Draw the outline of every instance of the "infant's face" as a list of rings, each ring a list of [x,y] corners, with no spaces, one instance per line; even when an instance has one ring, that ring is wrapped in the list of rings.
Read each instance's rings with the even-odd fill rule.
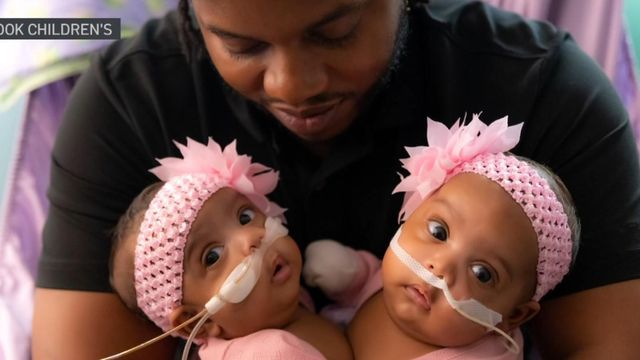
[[[185,251],[183,283],[183,304],[194,305],[200,308],[215,294],[231,271],[259,245],[265,233],[265,216],[244,196],[229,188],[224,188],[212,195],[204,204],[191,228]],[[262,274],[254,288],[245,300],[238,304],[227,304],[211,319],[222,328],[221,337],[230,338],[241,336],[269,327],[281,327],[289,322],[298,305],[301,256],[298,248],[291,237],[287,236],[274,241],[267,250],[264,256]]]
[[[516,306],[530,300],[536,285],[537,238],[532,226],[524,211],[499,185],[480,175],[464,173],[456,176],[430,197],[424,201],[403,226],[399,241],[402,247],[418,261],[437,276],[444,277],[453,296],[458,300],[473,298],[489,308],[502,314],[503,319],[511,315]],[[399,260],[392,251],[388,250],[383,260],[384,299],[390,317],[407,334],[423,342],[447,347],[465,345],[477,340],[486,334],[486,329],[461,316],[447,302],[442,291],[425,283]]]

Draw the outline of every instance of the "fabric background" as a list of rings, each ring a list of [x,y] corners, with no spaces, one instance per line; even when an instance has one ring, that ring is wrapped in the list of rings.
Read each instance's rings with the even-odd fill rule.
[[[34,284],[37,262],[41,247],[41,233],[48,207],[46,195],[50,164],[50,154],[67,96],[76,78],[89,64],[89,58],[93,52],[108,44],[111,40],[27,40],[23,41],[0,41],[0,111],[8,109],[19,99],[26,97],[25,109],[18,125],[16,149],[10,162],[0,216],[0,359],[22,360],[30,358],[30,340]],[[110,17],[121,18],[122,37],[130,36],[148,19],[164,15],[167,11],[176,7],[179,0],[0,0],[0,18],[34,17]]]

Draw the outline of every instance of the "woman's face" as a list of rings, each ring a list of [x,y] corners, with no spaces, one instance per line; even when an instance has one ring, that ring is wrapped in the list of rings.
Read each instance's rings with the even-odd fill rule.
[[[265,216],[244,196],[229,188],[223,188],[211,196],[204,204],[192,226],[184,253],[183,304],[192,306],[199,311],[210,298],[216,294],[233,269],[259,246],[265,234]],[[212,320],[217,326],[216,336],[224,338],[233,338],[246,335],[265,328],[280,328],[289,323],[298,307],[300,285],[301,255],[296,244],[288,235],[275,240],[266,250],[263,259],[262,272],[255,286],[246,299],[237,304],[229,303],[213,316]]]
[[[284,126],[308,144],[324,142],[343,132],[354,120],[362,108],[368,93],[387,70],[393,53],[402,4],[400,0],[195,0],[193,4],[207,50],[218,71],[228,84],[241,94],[264,107]]]

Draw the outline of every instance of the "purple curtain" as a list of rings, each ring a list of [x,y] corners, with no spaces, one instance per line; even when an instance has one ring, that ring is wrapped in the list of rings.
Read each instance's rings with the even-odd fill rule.
[[[4,194],[3,205],[0,209],[0,359],[20,360],[29,358],[33,294],[36,265],[41,248],[41,233],[48,206],[45,194],[49,177],[50,155],[55,135],[68,94],[74,83],[75,76],[85,68],[92,52],[105,45],[108,41],[80,41],[66,40],[46,41],[46,40],[0,42],[0,108],[11,104],[15,98],[28,94],[27,108],[21,123],[21,131]],[[122,36],[129,36],[150,18],[159,16],[176,7],[177,0],[152,0],[142,1],[120,0],[0,0],[0,17],[117,17],[122,19]]]
[[[37,89],[30,94],[21,130],[17,153],[11,168],[5,198],[0,241],[0,359],[22,359],[29,353],[33,290],[37,261],[41,247],[41,234],[48,206],[48,202],[45,195],[49,177],[51,149],[67,97],[75,81],[75,78],[68,78]]]

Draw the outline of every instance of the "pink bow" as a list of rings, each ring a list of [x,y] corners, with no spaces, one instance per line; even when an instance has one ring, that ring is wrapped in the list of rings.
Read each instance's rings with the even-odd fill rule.
[[[229,187],[243,194],[268,216],[278,216],[284,213],[285,209],[268,200],[265,195],[274,190],[278,181],[278,172],[259,163],[252,163],[250,156],[237,154],[236,141],[233,141],[222,150],[219,144],[209,137],[207,146],[192,139],[188,138],[186,146],[174,141],[183,156],[182,158],[168,157],[157,160],[161,165],[149,170],[161,180],[166,181],[176,176],[201,173],[209,175],[221,187]]]
[[[393,191],[393,193],[406,192],[399,216],[399,221],[404,220],[429,196],[443,184],[452,170],[461,164],[471,160],[481,154],[506,152],[513,148],[519,140],[523,123],[508,127],[508,117],[506,116],[487,125],[479,119],[479,114],[474,114],[469,124],[460,126],[460,119],[449,129],[443,124],[427,118],[427,139],[429,146],[405,147],[409,157],[401,160],[404,168],[411,174],[403,178]]]

